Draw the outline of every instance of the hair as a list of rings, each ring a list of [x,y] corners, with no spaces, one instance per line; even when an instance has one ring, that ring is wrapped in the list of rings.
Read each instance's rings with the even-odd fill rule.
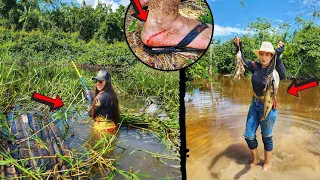
[[[116,94],[110,81],[107,80],[105,85],[102,90],[109,94],[111,97],[113,102],[112,106],[113,112],[113,119],[111,119],[115,122],[116,126],[120,121],[120,113],[118,101],[117,94]],[[92,112],[91,116],[94,118],[96,117],[95,110],[95,103],[93,103],[91,109],[92,109],[91,114]],[[95,89],[95,95],[94,100],[99,92],[99,91],[96,87]]]
[[[271,52],[272,57],[267,67],[267,71],[265,75],[263,81],[264,79],[263,83],[266,84],[267,78],[272,72],[271,70],[275,67],[271,67],[272,61],[276,62],[276,59],[274,59],[278,57],[276,57],[276,53],[272,54]]]

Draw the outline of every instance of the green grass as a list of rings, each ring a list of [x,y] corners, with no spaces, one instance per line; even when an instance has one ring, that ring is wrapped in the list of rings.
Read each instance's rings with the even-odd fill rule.
[[[7,132],[8,138],[12,134],[10,130],[10,124],[6,123],[6,119],[5,114],[11,110],[16,105],[21,105],[18,114],[29,112],[41,111],[42,116],[49,116],[56,121],[60,120],[63,121],[69,119],[74,112],[82,112],[86,110],[86,101],[83,94],[83,87],[70,61],[60,61],[44,66],[36,66],[39,61],[25,61],[29,65],[24,67],[20,66],[19,61],[2,61],[0,64],[0,110],[1,132]],[[112,73],[112,83],[119,95],[124,94],[129,94],[137,96],[147,100],[152,99],[155,103],[160,104],[160,108],[166,111],[167,117],[163,119],[144,113],[137,115],[138,110],[133,112],[121,107],[121,117],[124,125],[132,126],[154,134],[168,149],[174,155],[165,155],[149,152],[155,158],[179,159],[179,123],[178,119],[179,101],[179,76],[178,72],[174,72],[170,73],[154,70],[145,66],[141,63],[137,63],[128,71],[120,74]],[[38,159],[38,157],[16,160],[3,150],[2,155],[4,159],[0,160],[0,164],[6,164],[9,162],[19,169],[23,172],[23,177],[31,177],[34,179],[42,179],[52,175],[65,178],[78,177],[84,178],[90,176],[90,170],[96,168],[104,174],[108,174],[108,178],[112,178],[119,175],[127,178],[139,179],[139,177],[149,177],[149,175],[143,174],[137,174],[116,168],[114,159],[102,158],[116,147],[116,144],[106,143],[115,141],[116,136],[109,136],[100,140],[92,147],[87,149],[89,143],[84,143],[82,148],[86,148],[85,152],[75,151],[71,151],[69,157],[58,155],[49,158],[58,158],[68,165],[68,169],[59,171],[55,166],[51,173],[46,172],[42,166],[32,170],[24,167],[26,161]],[[50,97],[60,96],[64,102],[64,106],[52,114],[47,106],[30,100],[33,92],[37,92]],[[23,142],[28,145],[31,141],[36,141],[41,147],[46,148],[46,144],[32,132],[28,137],[19,141],[18,144]],[[95,76],[95,72],[88,72],[80,69],[80,72],[89,88],[95,86],[90,77]],[[47,128],[50,124],[46,124],[43,128]],[[30,150],[30,145],[26,147]]]

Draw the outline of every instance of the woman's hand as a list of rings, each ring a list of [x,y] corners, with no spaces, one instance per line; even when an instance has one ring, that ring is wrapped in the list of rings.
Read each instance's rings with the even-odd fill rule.
[[[91,104],[93,100],[94,94],[92,90],[88,90],[86,91],[85,92],[85,96],[86,98],[89,102]]]
[[[276,50],[279,57],[284,51],[284,43],[281,41],[280,41],[277,46]]]
[[[240,39],[237,35],[234,39],[234,41],[233,41],[235,46],[238,47],[239,47],[240,43]]]

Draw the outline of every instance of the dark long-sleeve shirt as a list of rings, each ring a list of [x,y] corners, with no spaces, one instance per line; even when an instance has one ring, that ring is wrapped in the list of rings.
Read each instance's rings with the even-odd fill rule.
[[[267,68],[262,68],[262,67],[261,63],[254,61],[246,60],[244,56],[242,45],[241,41],[240,43],[240,47],[242,58],[243,60],[246,65],[246,69],[252,72],[252,83],[253,89],[256,95],[258,96],[262,96],[263,94],[263,89],[265,88],[264,79],[265,76],[267,72]],[[280,57],[281,56],[277,56],[276,63],[276,67],[275,67],[279,75],[280,79],[281,80],[285,79],[286,74],[286,70],[284,65]],[[238,53],[238,49],[237,47],[237,51]],[[274,68],[272,67],[271,66],[272,69],[271,70]]]
[[[103,92],[103,93],[97,95],[94,101],[95,105],[95,116],[102,116],[107,118],[111,120],[113,120],[113,103],[112,98],[107,92]],[[89,112],[88,112],[90,117],[92,114],[92,108],[90,108]]]

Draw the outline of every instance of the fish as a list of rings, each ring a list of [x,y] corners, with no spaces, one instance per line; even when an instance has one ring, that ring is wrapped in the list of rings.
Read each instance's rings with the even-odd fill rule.
[[[242,56],[241,52],[240,47],[236,55],[235,62],[235,68],[233,80],[237,79],[240,80],[240,75],[243,76],[244,76],[244,74],[245,70],[244,65],[246,65],[243,60],[242,57]]]
[[[273,105],[273,102],[276,97],[277,92],[279,87],[280,78],[278,72],[274,69],[273,68],[273,72],[268,75],[266,81],[266,87],[264,91],[264,102],[263,115],[261,119],[261,120],[265,120],[267,116],[271,110]]]

